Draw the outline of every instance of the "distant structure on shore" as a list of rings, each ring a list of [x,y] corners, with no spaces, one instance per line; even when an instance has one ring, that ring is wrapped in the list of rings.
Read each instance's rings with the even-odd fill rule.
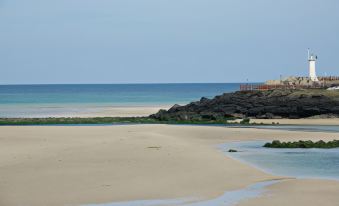
[[[263,84],[244,84],[240,85],[240,91],[255,90],[262,90],[283,89],[287,89],[320,88],[327,89],[327,88],[339,86],[339,76],[328,76],[318,77],[316,71],[316,62],[318,58],[316,54],[310,53],[310,49],[308,49],[308,57],[307,57],[309,65],[309,73],[308,77],[302,77],[292,76],[285,78],[281,78],[278,80],[268,80]]]
[[[311,81],[315,82],[319,82],[319,81],[316,74],[316,64],[317,56],[313,54],[310,55],[310,49],[308,49],[308,53],[309,69],[309,77]]]

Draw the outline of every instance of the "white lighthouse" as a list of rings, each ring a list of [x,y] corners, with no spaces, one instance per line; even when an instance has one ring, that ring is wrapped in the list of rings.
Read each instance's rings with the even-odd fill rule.
[[[319,81],[316,74],[316,64],[317,56],[313,54],[310,54],[310,50],[308,48],[308,53],[309,69],[309,77],[311,80],[312,81],[317,82]]]

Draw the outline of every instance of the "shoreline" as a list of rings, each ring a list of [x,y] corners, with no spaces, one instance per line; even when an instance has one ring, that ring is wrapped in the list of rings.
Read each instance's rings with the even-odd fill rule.
[[[246,123],[244,119],[240,119],[228,118],[213,120],[162,120],[151,117],[149,115],[143,116],[108,116],[110,115],[104,116],[82,117],[73,117],[69,116],[63,117],[56,117],[52,116],[46,117],[22,117],[24,118],[16,117],[13,118],[9,117],[0,117],[0,126],[7,125],[53,125],[97,125],[124,124],[128,123],[133,124],[169,124],[200,125],[231,126],[258,127],[272,126],[277,127],[282,126],[286,127],[291,126],[339,126],[339,118],[321,119],[247,119]]]
[[[157,113],[161,109],[167,110],[174,106],[174,104],[170,104],[166,103],[166,104],[125,105],[95,105],[97,104],[89,105],[71,105],[73,104],[60,106],[60,105],[39,106],[35,105],[28,106],[28,111],[22,111],[23,115],[16,114],[17,110],[21,110],[14,106],[15,110],[12,108],[15,113],[8,115],[5,114],[11,111],[6,112],[5,107],[14,107],[10,105],[0,105],[0,111],[1,115],[0,118],[79,118],[124,117],[139,117],[148,116]],[[339,118],[331,117],[328,118],[324,117],[314,117],[316,118],[311,118],[289,119],[285,118],[277,119],[271,119],[249,118],[251,123],[261,124],[262,123],[267,124],[271,124],[274,122],[275,124],[292,125],[339,125]],[[234,122],[239,122],[242,120],[235,118]],[[52,112],[53,109],[56,109],[56,111]],[[28,114],[32,112],[35,114]]]
[[[282,168],[276,170],[276,163],[275,165],[271,163],[269,168],[267,165],[258,163],[258,161],[253,161],[253,159],[242,156],[243,153],[250,153],[254,155],[259,155],[265,153],[266,157],[270,155],[276,155],[282,152],[289,153],[287,152],[295,153],[299,152],[303,153],[309,152],[309,154],[315,151],[318,152],[333,152],[333,150],[338,151],[339,148],[322,149],[320,148],[295,148],[291,149],[285,148],[268,148],[268,150],[273,150],[264,152],[258,150],[263,150],[262,145],[268,141],[266,140],[253,140],[249,141],[238,141],[221,144],[221,148],[229,149],[230,148],[235,148],[239,151],[236,153],[231,153],[225,150],[224,154],[228,157],[261,171],[265,173],[273,176],[282,177],[282,180],[291,180],[289,179],[303,180],[307,179],[312,180],[320,180],[335,181],[339,183],[339,176],[335,176],[323,173],[319,174],[320,172],[316,174],[311,174],[308,172],[302,174],[297,170],[295,168],[291,168],[291,171],[282,170]],[[259,146],[254,148],[250,147],[243,146],[247,144]],[[289,162],[291,162],[293,157],[290,157]],[[276,156],[277,160],[282,160]],[[309,169],[317,169],[312,167]],[[261,161],[265,161],[262,158]]]
[[[19,110],[23,108],[15,108],[18,106],[14,106],[12,114],[8,115],[2,114],[1,118],[84,118],[107,117],[136,117],[147,116],[153,114],[157,112],[161,109],[168,109],[173,105],[165,104],[159,104],[155,105],[115,105],[111,106],[107,105],[75,105],[53,106],[37,106],[35,105],[29,106],[20,112],[21,114],[16,114],[18,109]],[[1,106],[0,111],[4,110],[3,113],[9,112],[3,108],[7,106]]]
[[[43,119],[60,118],[79,118],[83,119],[88,118],[134,118],[148,117],[149,115],[157,113],[161,109],[169,110],[173,105],[167,104],[159,104],[157,105],[130,105],[118,106],[120,105],[112,106],[105,105],[101,106],[89,105],[83,107],[78,108],[78,106],[72,107],[72,106],[67,109],[67,107],[52,107],[49,109],[62,109],[54,114],[49,112],[43,111],[40,115],[39,110],[43,110],[47,108],[41,108],[33,113],[37,113],[33,115],[7,115],[1,114],[4,115],[0,119],[35,119],[39,118]],[[250,118],[250,124],[278,125],[311,125],[334,126],[339,126],[339,118],[320,118],[314,119],[310,118],[298,119],[254,119]],[[236,119],[234,120],[228,120],[228,123],[240,123],[242,119]],[[204,124],[203,122],[209,122],[206,120],[201,122]],[[1,112],[1,106],[0,109]]]
[[[18,126],[6,126],[0,127],[0,161],[2,182],[0,180],[0,203],[7,206],[25,205],[29,204],[38,206],[46,205],[83,204],[152,199],[184,198],[193,196],[210,199],[220,196],[225,192],[244,188],[257,182],[273,179],[277,177],[262,172],[250,166],[230,158],[215,148],[218,144],[234,141],[269,140],[280,138],[284,140],[307,139],[316,140],[320,138],[329,140],[334,137],[339,138],[339,134],[322,132],[317,133],[246,128],[236,128],[163,125],[127,125],[123,126],[105,127],[100,126],[82,127],[47,126],[43,127],[33,126],[22,127]],[[326,189],[327,181],[318,180],[317,186]],[[293,184],[297,184],[302,190],[308,183],[299,185],[300,180],[291,180]],[[329,188],[337,193],[339,189],[339,183],[331,183],[336,188]],[[323,199],[323,191],[314,197]],[[284,191],[288,185],[282,184],[280,191]],[[303,195],[312,197],[313,193]]]
[[[309,118],[307,119],[252,119],[251,118],[250,123],[255,123],[259,124],[261,123],[268,124],[272,124],[273,121],[275,124],[286,125],[312,125],[335,126],[339,126],[339,118],[325,118],[313,119]]]

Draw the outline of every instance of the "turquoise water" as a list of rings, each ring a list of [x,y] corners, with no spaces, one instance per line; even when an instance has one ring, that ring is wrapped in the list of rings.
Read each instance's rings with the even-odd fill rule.
[[[89,113],[99,111],[108,107],[131,106],[147,106],[172,105],[176,103],[183,104],[198,100],[202,97],[208,97],[210,98],[225,92],[229,92],[238,90],[240,84],[236,83],[218,83],[208,84],[203,83],[201,84],[117,84],[95,85],[0,85],[0,117],[21,117],[44,116],[60,116],[70,114]]]
[[[244,142],[228,143],[222,146],[223,150],[226,151],[231,148],[241,152],[231,153],[225,152],[225,154],[234,158],[252,165],[266,172],[276,175],[287,176],[299,178],[336,179],[334,180],[339,180],[339,148],[333,149],[280,149],[266,148],[262,147],[265,142],[261,141],[255,141],[251,142]]]

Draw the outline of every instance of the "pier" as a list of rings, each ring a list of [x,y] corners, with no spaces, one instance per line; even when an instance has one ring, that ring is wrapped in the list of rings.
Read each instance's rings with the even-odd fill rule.
[[[275,85],[257,84],[241,84],[240,87],[240,91],[262,91],[278,89],[299,89],[323,89],[328,88],[323,84],[315,85],[311,86],[307,85],[283,85],[285,84]]]
[[[337,86],[339,85],[339,76],[322,76],[317,78],[318,81],[313,81],[308,77],[290,77],[284,80],[270,80],[265,83],[259,84],[261,83],[253,83],[241,84],[240,87],[240,91],[261,91],[279,89],[326,89],[330,87]]]

